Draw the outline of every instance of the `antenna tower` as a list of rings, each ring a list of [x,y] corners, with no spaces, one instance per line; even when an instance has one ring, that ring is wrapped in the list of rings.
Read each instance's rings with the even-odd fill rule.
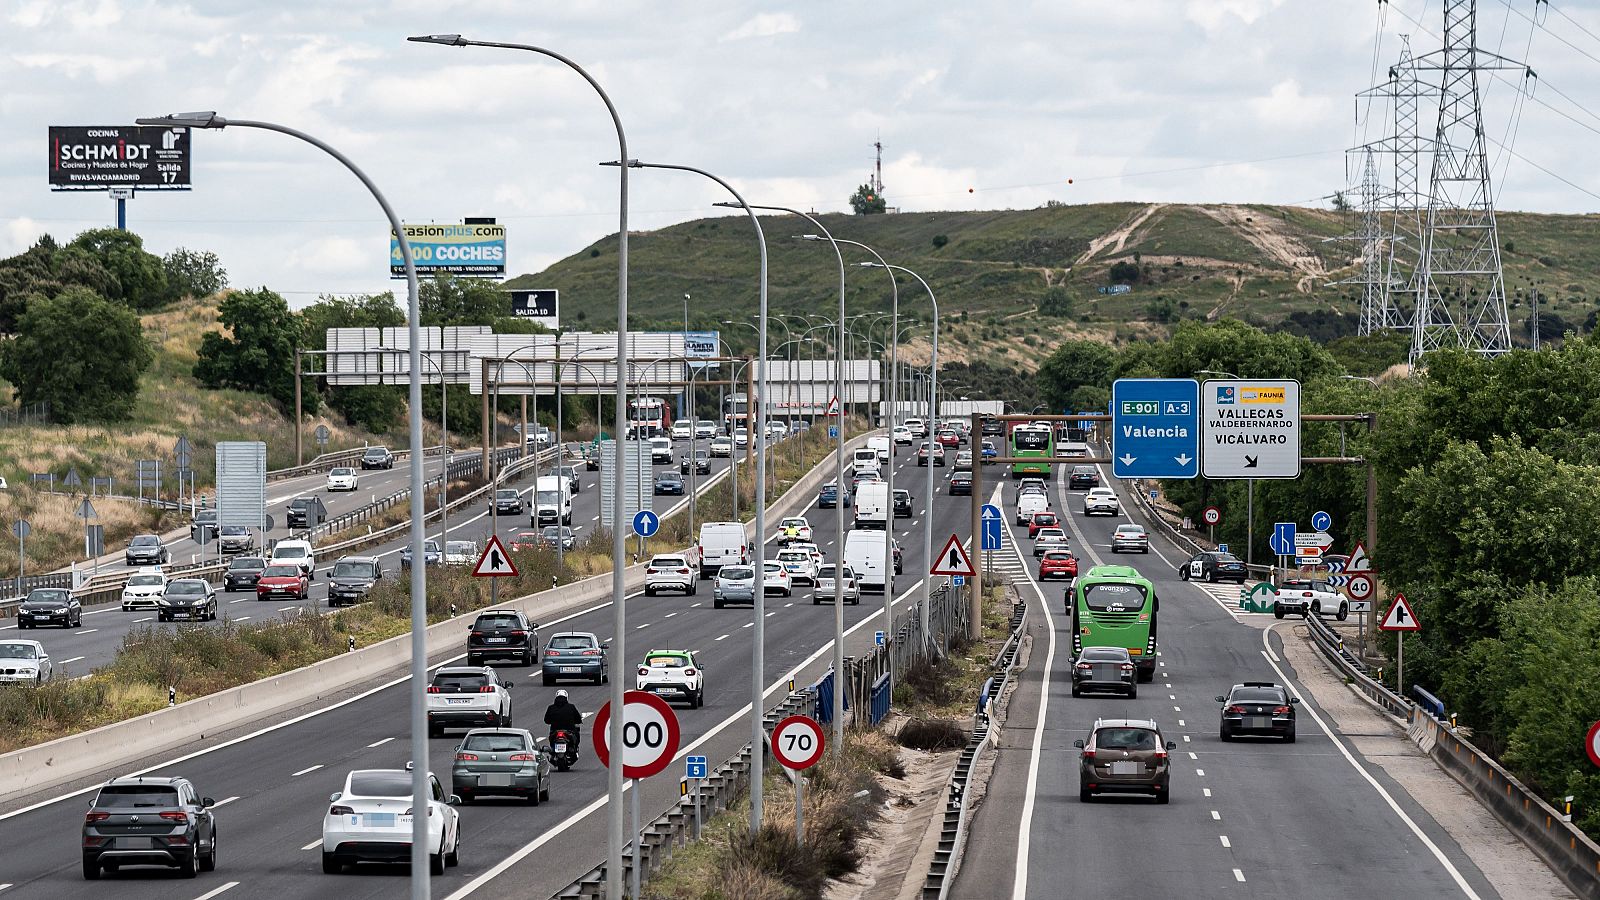
[[[882,179],[882,147],[881,138],[874,143],[876,153],[874,170],[871,182],[873,191],[875,195],[882,198],[884,185]]]

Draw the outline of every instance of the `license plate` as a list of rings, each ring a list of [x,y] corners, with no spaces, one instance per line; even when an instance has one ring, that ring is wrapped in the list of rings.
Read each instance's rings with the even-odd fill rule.
[[[1111,764],[1111,775],[1136,775],[1141,773],[1144,767],[1140,762],[1134,761],[1116,761]]]
[[[505,643],[507,639],[503,637],[490,637],[485,640],[489,643]]]
[[[565,753],[567,748],[565,742],[559,742],[553,745],[553,752],[557,754]]]
[[[472,702],[470,698],[447,698],[448,705],[464,705],[469,704]]]
[[[511,774],[501,773],[494,774],[479,775],[479,785],[491,787],[507,787],[511,785],[513,781]]]
[[[368,813],[364,815],[364,824],[374,827],[394,827],[397,823],[397,816],[393,813]]]
[[[145,837],[119,837],[114,839],[115,849],[126,850],[135,850],[150,849],[156,846],[155,838]]]
[[[37,620],[46,620],[50,618],[50,614],[36,614],[32,617]]]
[[[1262,716],[1254,716],[1245,718],[1245,727],[1251,729],[1264,729],[1270,727],[1270,719]]]
[[[577,666],[560,666],[560,672],[564,674],[577,674],[581,672],[581,667]]]

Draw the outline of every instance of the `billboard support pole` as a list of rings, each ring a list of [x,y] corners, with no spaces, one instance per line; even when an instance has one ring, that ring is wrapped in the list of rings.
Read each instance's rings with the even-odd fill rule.
[[[118,230],[126,230],[126,199],[119,196],[116,200],[116,226]]]

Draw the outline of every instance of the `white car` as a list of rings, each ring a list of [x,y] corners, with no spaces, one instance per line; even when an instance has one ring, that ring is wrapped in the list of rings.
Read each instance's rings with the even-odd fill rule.
[[[710,457],[731,457],[733,449],[733,441],[729,437],[723,436],[715,437],[710,441],[708,451]]]
[[[1027,491],[1019,493],[1016,512],[1015,524],[1019,526],[1025,526],[1031,521],[1034,514],[1049,510],[1048,496],[1042,492]]]
[[[675,650],[650,650],[637,670],[636,689],[670,699],[684,699],[693,709],[704,705],[704,669],[694,652]]]
[[[327,477],[326,487],[327,491],[356,491],[358,487],[358,477],[354,468],[344,467],[337,467],[330,470]]]
[[[825,600],[831,601],[836,594],[835,574],[839,569],[833,564],[824,564],[818,570],[818,576],[813,589],[813,604],[818,605]],[[844,583],[843,588],[843,598],[846,603],[860,605],[860,587],[854,572],[848,565],[843,570]]]
[[[919,417],[908,417],[905,421],[905,427],[911,431],[915,439],[921,439],[927,437],[928,429],[927,423]]]
[[[766,426],[766,436],[768,441],[771,442],[784,439],[788,434],[788,429],[785,423],[778,421],[769,421]]]
[[[673,462],[673,456],[672,439],[667,437],[654,437],[649,440],[652,465],[669,464]]]
[[[909,424],[895,427],[892,431],[892,438],[894,443],[898,445],[911,445],[915,439],[915,433]]]
[[[1120,515],[1120,504],[1114,490],[1110,488],[1091,488],[1083,497],[1083,510],[1085,516],[1104,514],[1115,516]]]
[[[296,564],[311,578],[315,578],[315,570],[316,564],[313,546],[307,541],[301,540],[279,540],[273,547],[268,564]]]
[[[715,423],[709,420],[699,420],[694,423],[693,430],[695,439],[709,439],[716,436],[716,428]]]
[[[671,425],[670,434],[670,439],[674,441],[688,440],[694,436],[694,423],[686,420],[678,420]]]
[[[452,540],[446,542],[442,561],[445,566],[470,566],[475,564],[479,555],[477,545],[474,541],[464,540]]]
[[[0,684],[30,684],[37,687],[53,677],[53,663],[40,642],[32,640],[13,640],[0,641]]]
[[[363,862],[403,863],[409,860],[412,835],[412,771],[408,768],[352,770],[347,776],[343,789],[332,794],[322,827],[322,867],[325,874],[340,874],[345,866]],[[457,866],[460,847],[459,813],[454,806],[460,798],[446,794],[437,778],[430,772],[428,776],[430,795],[427,813],[428,843],[431,875],[442,875],[446,867]]]
[[[777,539],[780,544],[788,545],[797,542],[810,543],[813,538],[812,528],[808,520],[803,517],[786,517],[779,522]]]
[[[1314,578],[1293,578],[1287,580],[1276,590],[1273,605],[1274,618],[1282,619],[1288,612],[1303,615],[1334,616],[1339,622],[1348,618],[1349,607],[1347,599],[1340,591],[1325,580]]]
[[[489,666],[450,666],[437,669],[426,693],[426,714],[429,737],[442,737],[447,727],[508,727],[512,725],[513,712],[509,692],[513,684],[501,681],[495,669]]]
[[[698,566],[691,566],[683,555],[664,555],[651,558],[646,571],[644,591],[647,596],[653,596],[665,590],[680,591],[687,595],[697,594],[698,576]]]
[[[750,441],[750,434],[747,428],[740,426],[735,429],[733,435],[733,442],[736,447],[744,447],[748,445]]]
[[[878,463],[885,463],[889,461],[893,446],[890,437],[878,435],[869,438],[866,446],[875,452]]]
[[[767,560],[764,565],[763,589],[766,594],[778,594],[785,597],[792,596],[792,579],[784,565],[774,560]]]
[[[785,549],[796,550],[804,550],[808,552],[819,567],[825,564],[826,559],[825,555],[818,547],[815,543],[807,542],[792,543]]]
[[[817,563],[809,551],[802,549],[786,549],[778,551],[777,560],[789,574],[791,585],[803,581],[808,584],[814,584],[816,580]]]
[[[142,568],[129,577],[124,587],[121,598],[121,607],[123,611],[131,611],[141,609],[159,609],[160,600],[165,590],[168,579],[160,568]]]

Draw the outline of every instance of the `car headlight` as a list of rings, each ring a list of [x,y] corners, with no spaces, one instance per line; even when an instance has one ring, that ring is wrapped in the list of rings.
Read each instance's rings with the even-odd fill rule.
[[[37,669],[19,668],[17,674],[23,676],[35,676],[38,674]]]

